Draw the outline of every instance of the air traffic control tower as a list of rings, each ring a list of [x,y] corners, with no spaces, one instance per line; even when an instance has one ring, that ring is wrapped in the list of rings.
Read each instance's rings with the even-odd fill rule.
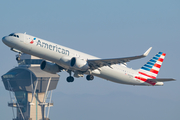
[[[22,54],[20,58],[21,58],[18,62],[18,67],[16,67],[7,72],[6,74],[2,75],[2,80],[6,90],[10,91],[10,101],[8,104],[9,107],[12,107],[13,115],[13,119],[11,120],[51,120],[48,118],[49,116],[50,107],[54,105],[53,104],[51,100],[52,96],[52,90],[56,89],[57,84],[60,76],[57,74],[53,74],[45,72],[40,69],[40,64],[42,61],[42,59],[30,55],[24,54]]]

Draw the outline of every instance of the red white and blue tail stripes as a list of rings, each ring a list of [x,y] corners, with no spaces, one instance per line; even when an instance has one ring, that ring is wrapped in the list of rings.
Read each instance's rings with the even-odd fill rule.
[[[135,76],[135,78],[143,81],[148,83],[152,85],[155,85],[156,83],[146,79],[156,79],[157,76],[161,66],[166,54],[162,52],[160,52],[158,53],[143,66],[142,65],[141,69],[138,70],[138,76]]]

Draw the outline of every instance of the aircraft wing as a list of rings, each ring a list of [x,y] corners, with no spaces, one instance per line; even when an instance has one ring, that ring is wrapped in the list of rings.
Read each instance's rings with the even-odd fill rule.
[[[175,81],[175,79],[171,78],[160,78],[156,79],[147,79],[154,82],[164,82],[171,81]]]
[[[87,61],[89,65],[92,69],[96,69],[100,67],[106,66],[110,66],[114,64],[125,63],[130,61],[133,60],[139,59],[147,56],[152,48],[151,46],[144,54],[136,56],[128,57],[121,58],[107,59],[101,59],[89,60]]]

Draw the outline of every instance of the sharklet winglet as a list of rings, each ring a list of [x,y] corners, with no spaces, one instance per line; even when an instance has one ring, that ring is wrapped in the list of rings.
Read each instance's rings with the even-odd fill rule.
[[[143,56],[147,56],[151,50],[152,48],[151,46],[143,55]]]

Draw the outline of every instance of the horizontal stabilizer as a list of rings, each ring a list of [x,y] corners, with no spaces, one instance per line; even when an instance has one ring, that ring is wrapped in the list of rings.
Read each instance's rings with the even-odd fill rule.
[[[175,81],[175,79],[171,78],[159,78],[157,79],[148,79],[149,81],[158,82],[164,82],[171,81]]]

